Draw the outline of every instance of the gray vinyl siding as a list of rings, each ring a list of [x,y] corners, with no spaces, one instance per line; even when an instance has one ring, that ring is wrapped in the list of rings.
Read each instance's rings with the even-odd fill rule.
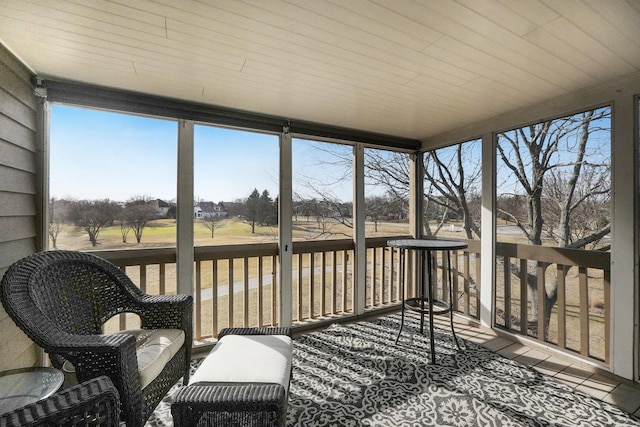
[[[8,51],[0,44],[0,278],[13,262],[37,250],[37,218],[36,197],[37,193],[36,160],[37,100],[33,94],[30,72]],[[19,330],[7,315],[4,309],[0,307],[0,358],[0,371],[39,364],[40,360],[36,346]]]

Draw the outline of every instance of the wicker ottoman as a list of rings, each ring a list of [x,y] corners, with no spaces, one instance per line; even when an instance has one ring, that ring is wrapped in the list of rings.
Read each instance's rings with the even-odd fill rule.
[[[247,426],[256,427],[285,425],[289,386],[291,375],[292,337],[291,328],[264,327],[266,328],[226,328],[220,332],[218,342],[190,379],[189,385],[180,389],[174,397],[171,407],[175,427],[200,426]]]

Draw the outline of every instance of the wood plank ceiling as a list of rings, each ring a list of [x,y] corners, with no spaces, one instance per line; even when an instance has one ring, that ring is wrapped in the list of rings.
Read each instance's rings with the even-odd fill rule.
[[[0,5],[0,41],[38,75],[136,91],[249,111],[418,139],[422,139],[640,71],[640,0],[228,0],[212,1],[138,0],[1,0]]]

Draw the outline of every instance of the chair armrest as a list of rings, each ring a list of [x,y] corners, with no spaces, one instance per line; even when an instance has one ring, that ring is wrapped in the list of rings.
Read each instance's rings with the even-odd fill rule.
[[[118,391],[122,400],[127,402],[131,405],[141,401],[142,397],[139,382],[138,365],[136,353],[136,340],[134,336],[125,334],[101,335],[71,335],[60,332],[61,339],[59,344],[43,348],[48,352],[59,356],[71,362],[75,368],[77,378],[80,383],[102,376],[108,376]]]
[[[135,336],[123,334],[99,335],[73,335],[57,330],[45,344],[41,346],[47,353],[60,356],[68,360],[75,366],[78,373],[78,379],[82,381],[99,376],[104,372],[104,367],[113,369],[117,366],[133,363],[132,372],[137,372],[136,346]]]
[[[51,330],[48,339],[41,343],[37,343],[46,351],[50,353],[57,353],[59,354],[90,351],[91,352],[111,352],[118,351],[119,348],[130,346],[135,354],[135,338],[126,335],[116,334],[77,335],[64,332],[57,328]]]
[[[145,295],[141,302],[143,311],[140,313],[142,329],[182,329],[186,332],[192,328],[193,305],[193,297],[189,295]]]
[[[101,376],[69,388],[40,401],[23,407],[0,416],[0,425],[9,427],[54,426],[82,426],[97,425],[109,427],[115,427],[119,425],[120,409],[120,402],[118,392],[109,378],[105,376]]]

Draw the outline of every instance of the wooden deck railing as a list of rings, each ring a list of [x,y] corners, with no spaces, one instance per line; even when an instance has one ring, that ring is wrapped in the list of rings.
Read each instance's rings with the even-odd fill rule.
[[[480,305],[480,254],[481,252],[479,240],[463,240],[469,245],[465,250],[451,251],[450,261],[451,265],[447,265],[447,259],[441,251],[432,252],[435,258],[432,265],[438,268],[433,273],[438,275],[436,282],[439,286],[436,297],[448,303],[448,294],[445,285],[447,271],[451,270],[451,276],[454,299],[451,304],[455,312],[461,313],[470,318],[479,319],[480,313],[479,309]]]
[[[224,327],[276,325],[277,321],[277,281],[277,264],[278,248],[276,243],[213,246],[194,247],[195,275],[194,304],[195,308],[194,327],[194,335],[196,340],[217,336],[217,332]]]
[[[496,243],[497,267],[495,297],[496,309],[495,325],[514,333],[530,336],[548,345],[554,345],[560,349],[578,354],[584,358],[597,360],[609,365],[610,297],[610,253],[507,243]]]
[[[278,247],[276,243],[229,245],[195,247],[194,334],[196,341],[214,337],[219,329],[228,326],[267,326],[277,324]],[[339,316],[354,313],[354,242],[350,239],[302,241],[293,243],[292,322],[297,323],[318,320],[331,316]],[[176,292],[176,261],[175,248],[149,248],[136,250],[106,250],[93,252],[117,264],[145,292],[153,294],[170,294]],[[400,295],[399,253],[385,244],[390,237],[366,239],[365,309],[372,310],[399,303]],[[479,274],[474,274],[480,244],[471,242],[470,249],[453,257],[452,266],[455,270],[454,292],[463,299],[454,301],[454,309],[471,317],[477,317],[478,295],[475,288]],[[136,324],[135,315],[121,315],[116,327],[122,329]],[[409,293],[414,288],[410,284]]]
[[[504,243],[496,243],[495,325],[516,334],[521,334],[599,362],[609,363],[610,253]],[[278,248],[276,243],[212,246],[194,248],[195,272],[195,340],[201,340],[216,336],[218,330],[226,326],[252,326],[275,325],[277,321]],[[354,242],[350,239],[332,240],[295,242],[293,247],[292,320],[294,324],[354,313]],[[121,267],[143,291],[153,294],[176,293],[175,248],[148,248],[146,249],[94,251]],[[385,244],[389,238],[367,239],[365,294],[365,309],[373,310],[399,303],[400,295],[399,253]],[[472,318],[479,318],[480,240],[468,240],[467,250],[454,252],[451,258],[454,300],[452,304],[455,311]],[[447,261],[437,254],[434,261],[438,298],[447,299],[442,276]],[[133,319],[122,315],[116,327],[123,328]],[[407,291],[410,296],[416,288],[410,282]],[[406,268],[413,269],[413,264],[409,261]]]
[[[610,253],[504,243],[497,243],[497,267],[495,296],[495,325],[516,334],[525,335],[593,360],[609,363]],[[274,326],[277,322],[278,247],[276,243],[194,247],[195,273],[195,305],[194,332],[196,341],[214,337],[223,326]],[[354,313],[354,242],[350,239],[293,242],[292,320],[294,324]],[[153,294],[176,293],[175,248],[149,248],[132,250],[111,250],[94,252],[121,267],[143,291]],[[366,239],[365,309],[374,310],[399,303],[400,295],[399,253],[385,244],[389,238]],[[479,318],[480,240],[468,240],[468,249],[454,252],[451,258],[454,300],[452,304],[454,310],[471,318]],[[438,297],[447,300],[442,278],[446,260],[439,253],[433,263],[438,285]],[[136,320],[122,315],[116,327],[123,328]],[[557,298],[544,298],[543,290],[550,296],[557,289]],[[416,287],[408,283],[408,296]],[[414,264],[409,261],[406,268],[411,269]],[[535,315],[546,311],[549,315]]]

